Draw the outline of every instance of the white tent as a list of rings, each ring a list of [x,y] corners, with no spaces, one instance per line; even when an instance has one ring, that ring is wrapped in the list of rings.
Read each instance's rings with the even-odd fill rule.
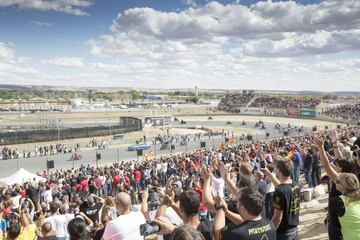
[[[19,169],[19,170],[10,176],[2,179],[0,179],[0,183],[3,184],[8,185],[17,184],[22,184],[26,182],[38,183],[40,181],[46,182],[46,179],[35,174],[33,174],[22,168]]]

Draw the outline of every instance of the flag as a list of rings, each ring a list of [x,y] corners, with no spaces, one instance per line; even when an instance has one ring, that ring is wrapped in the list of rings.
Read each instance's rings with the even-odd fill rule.
[[[292,160],[292,159],[294,155],[295,150],[293,146],[291,149],[291,151],[289,151],[288,156],[287,154],[288,159]]]

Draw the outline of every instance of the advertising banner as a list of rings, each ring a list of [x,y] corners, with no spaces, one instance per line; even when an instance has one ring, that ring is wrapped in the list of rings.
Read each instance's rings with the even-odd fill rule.
[[[316,116],[316,110],[310,109],[300,109],[300,117],[304,117],[315,118]]]
[[[299,116],[300,114],[300,113],[299,109],[288,109],[287,112],[289,116]]]
[[[147,128],[161,126],[167,126],[171,125],[171,116],[148,116],[144,117],[144,127]]]
[[[243,114],[258,115],[264,114],[265,113],[263,108],[252,108],[242,107],[244,108],[240,108],[240,113]]]
[[[286,109],[267,109],[266,112],[266,114],[271,115],[278,116],[282,116],[286,115],[287,112]]]

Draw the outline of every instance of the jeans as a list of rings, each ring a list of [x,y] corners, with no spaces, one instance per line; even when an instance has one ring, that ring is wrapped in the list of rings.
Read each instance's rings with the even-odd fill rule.
[[[292,180],[296,182],[300,181],[299,180],[301,165],[299,164],[294,164],[294,166],[292,176]]]
[[[294,228],[291,228],[285,231],[286,232],[277,233],[277,240],[296,240],[300,239],[298,237],[298,228],[296,227],[292,227]]]
[[[312,178],[312,170],[311,168],[309,169],[304,169],[304,171],[305,179],[307,183],[309,188],[312,188],[313,187]]]
[[[313,167],[312,169],[311,176],[312,180],[312,184],[313,186],[317,186],[320,185],[321,179],[321,168],[319,167]]]
[[[268,192],[267,194],[266,192],[265,199],[265,217],[269,219],[272,219],[273,213],[272,201],[274,193],[275,192]]]

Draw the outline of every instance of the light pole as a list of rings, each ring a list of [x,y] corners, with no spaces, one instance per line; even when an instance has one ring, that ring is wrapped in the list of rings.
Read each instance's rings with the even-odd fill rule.
[[[214,149],[215,147],[214,134],[212,133],[213,147]]]
[[[60,137],[60,133],[59,122],[61,121],[59,118],[57,121],[57,132],[58,130],[57,138],[58,144],[59,142]]]
[[[154,153],[155,157],[154,155],[155,159],[156,160],[157,155],[156,157],[157,153],[157,140],[155,135],[154,141],[155,145],[154,146]]]

